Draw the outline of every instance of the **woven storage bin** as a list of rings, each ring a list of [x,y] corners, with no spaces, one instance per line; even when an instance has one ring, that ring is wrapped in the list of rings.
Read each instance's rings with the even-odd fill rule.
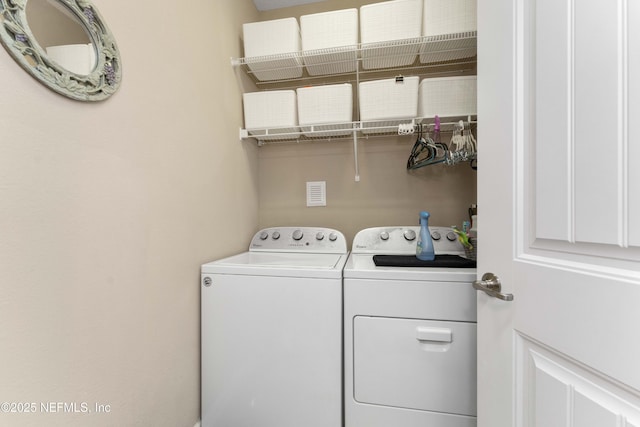
[[[358,23],[358,10],[354,8],[300,16],[303,59],[309,75],[320,75],[344,73],[356,71],[357,63]]]
[[[362,48],[361,54],[363,69],[372,69],[411,65],[415,60],[419,51],[419,43],[387,43],[393,41],[419,38],[422,34],[422,16],[423,0],[395,0],[361,6],[360,11],[360,29]],[[384,43],[385,47],[380,47],[379,43]]]
[[[425,63],[439,62],[469,58],[475,56],[477,43],[474,38],[458,40],[452,40],[444,35],[477,32],[477,9],[476,0],[424,0],[422,34],[429,37],[440,36],[441,41],[429,46],[424,45],[420,55],[420,62]]]
[[[398,79],[385,79],[360,83],[359,105],[360,109],[360,120],[374,123],[363,123],[363,133],[384,133],[366,127],[375,127],[394,126],[401,123],[407,123],[417,116],[419,76],[412,76]]]
[[[263,81],[302,77],[303,67],[299,52],[301,48],[301,42],[299,25],[295,18],[286,18],[282,19],[243,24],[243,36],[245,59],[248,66],[258,80]]]
[[[473,115],[477,114],[477,76],[464,76],[462,77],[448,77],[423,79],[419,87],[418,112],[418,116],[422,118],[431,118],[437,115],[441,117],[449,117]]]
[[[308,136],[313,137],[340,136],[352,133],[353,99],[353,88],[351,84],[343,84],[298,88],[297,92],[299,124],[303,133]]]
[[[277,134],[288,133],[296,133],[298,124],[296,98],[296,92],[292,90],[281,90],[278,91],[252,92],[243,94],[243,99],[245,126],[250,135],[258,137],[262,140],[275,139],[295,139],[297,135],[284,137]]]

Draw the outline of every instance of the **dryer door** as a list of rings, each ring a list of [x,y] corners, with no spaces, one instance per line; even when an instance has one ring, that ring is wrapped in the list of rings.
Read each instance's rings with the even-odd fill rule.
[[[470,416],[476,416],[476,323],[437,321],[360,316],[355,316],[354,321],[354,388],[355,400],[362,403]]]

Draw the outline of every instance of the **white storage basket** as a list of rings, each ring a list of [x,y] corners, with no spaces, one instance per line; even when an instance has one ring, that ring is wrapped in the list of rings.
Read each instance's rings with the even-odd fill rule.
[[[358,10],[354,8],[300,16],[303,59],[309,74],[313,76],[320,75],[345,73],[356,71],[357,63],[358,23]]]
[[[477,0],[424,0],[423,18],[423,36],[429,36],[477,31]]]
[[[243,24],[243,32],[245,60],[248,66],[258,80],[265,81],[301,77],[303,69],[300,56],[301,42],[299,25],[294,17],[275,20]]]
[[[359,101],[360,105],[360,118],[363,123],[363,133],[387,133],[391,129],[383,129],[403,123],[411,123],[417,115],[418,105],[418,93],[419,77],[411,76],[365,82],[360,83]]]
[[[348,135],[352,133],[353,105],[353,88],[351,84],[343,84],[298,88],[297,92],[299,124],[303,133],[310,137],[320,137]]]
[[[292,90],[280,90],[278,91],[252,92],[243,94],[243,99],[245,127],[250,135],[254,136],[260,140],[283,139],[296,139],[298,130],[297,126],[298,122],[296,100],[296,92]]]
[[[477,114],[477,76],[464,76],[462,77],[448,77],[423,79],[420,85],[419,90],[418,113],[421,118],[432,118],[437,115],[441,117],[457,117]]]
[[[360,26],[362,49],[362,64],[364,69],[372,69],[405,66],[411,64],[415,61],[420,47],[419,40],[422,34],[422,16],[423,0],[395,0],[365,5],[360,8]],[[410,42],[406,39],[416,39]]]
[[[476,55],[476,42],[475,37],[450,37],[454,34],[472,33],[477,31],[477,0],[424,0],[422,32],[424,36],[441,41],[433,45],[425,45],[421,51],[420,59],[421,63],[430,63],[448,61],[472,57]]]

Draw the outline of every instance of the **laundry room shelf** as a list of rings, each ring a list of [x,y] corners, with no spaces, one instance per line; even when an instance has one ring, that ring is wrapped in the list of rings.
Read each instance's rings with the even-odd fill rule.
[[[257,57],[231,58],[233,68],[251,79],[258,91],[278,89],[294,89],[307,85],[337,83],[352,83],[354,87],[354,105],[359,106],[359,87],[361,82],[405,75],[428,77],[476,74],[477,62],[477,31],[464,32],[373,43],[360,43],[356,45],[336,48],[312,50]],[[353,140],[355,181],[360,181],[358,161],[358,140],[399,134],[410,135],[421,124],[434,124],[434,118],[415,118],[399,120],[373,121],[362,121],[356,106],[353,122],[313,125],[288,126],[284,128],[253,129],[239,129],[240,140],[255,139],[259,146],[278,143],[297,143],[309,141],[324,141]],[[476,116],[440,117],[443,131],[452,130],[454,125],[461,120],[476,123]]]
[[[457,33],[365,44],[361,43],[353,46],[305,51],[256,57],[231,58],[232,66],[242,69],[259,86],[294,81],[303,81],[335,77],[385,72],[396,70],[411,70],[424,75],[453,67],[472,68],[476,65],[477,43],[477,31]],[[292,71],[298,69],[303,65],[300,77],[291,78]],[[416,59],[407,66],[406,59],[408,55]],[[375,67],[368,67],[367,63],[375,63]],[[258,77],[267,75],[267,79]]]
[[[355,121],[346,123],[298,126],[289,126],[281,128],[255,129],[240,129],[239,134],[240,139],[255,139],[259,146],[278,143],[296,143],[316,141],[326,141],[349,140],[355,137],[359,139],[380,136],[396,135],[401,136],[412,135],[417,129],[419,125],[433,126],[435,122],[434,117],[423,117],[410,119],[366,121]],[[460,121],[473,124],[477,123],[477,115],[460,115],[456,116],[441,117],[441,131],[446,132],[452,130]]]

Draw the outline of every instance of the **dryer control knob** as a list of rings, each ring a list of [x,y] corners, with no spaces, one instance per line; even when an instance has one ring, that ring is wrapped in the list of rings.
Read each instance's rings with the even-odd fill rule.
[[[324,237],[324,233],[320,232],[319,231],[316,235],[316,240],[321,241],[323,240],[325,236]]]
[[[404,232],[404,238],[409,241],[412,242],[415,240],[416,240],[416,232],[412,230],[408,230]]]
[[[300,229],[294,231],[292,236],[294,240],[298,241],[302,239],[303,237],[303,233]]]
[[[456,241],[457,237],[455,233],[453,232],[449,232],[446,237],[447,237],[448,240],[454,242],[452,241]]]
[[[411,230],[406,230],[404,233],[404,238],[408,241],[412,241],[416,239],[416,235],[415,231]]]
[[[333,242],[337,240],[338,239],[338,235],[337,234],[332,232],[332,233],[329,234],[329,240]]]
[[[389,233],[385,231],[380,234],[380,238],[384,241],[387,241],[389,238]]]
[[[431,236],[433,240],[438,241],[441,239],[441,234],[437,231],[435,231],[431,233]]]
[[[280,237],[280,233],[276,231],[272,233],[272,239],[274,240],[278,240]]]
[[[267,232],[265,231],[264,231],[260,233],[259,238],[262,240],[266,240],[268,237],[269,236]]]

